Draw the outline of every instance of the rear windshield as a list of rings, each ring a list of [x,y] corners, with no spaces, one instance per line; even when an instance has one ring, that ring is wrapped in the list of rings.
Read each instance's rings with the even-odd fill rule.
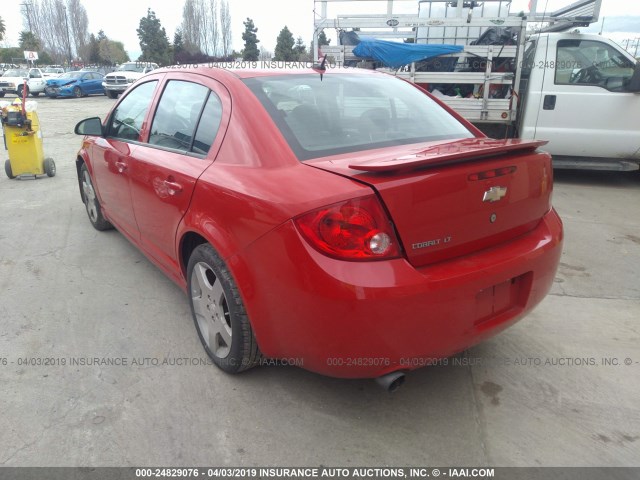
[[[386,75],[328,74],[321,79],[319,74],[305,75],[286,75],[245,79],[245,83],[263,104],[297,156],[301,161],[327,156],[385,147],[440,140],[470,138],[474,137],[469,130],[425,94],[408,83]]]

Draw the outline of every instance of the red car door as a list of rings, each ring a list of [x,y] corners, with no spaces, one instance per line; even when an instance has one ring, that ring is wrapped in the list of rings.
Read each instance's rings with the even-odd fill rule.
[[[92,148],[92,173],[95,187],[99,195],[102,207],[110,221],[121,231],[132,239],[139,240],[139,235],[130,193],[129,181],[133,156],[139,144],[141,131],[158,82],[152,81],[138,86],[126,95],[112,113],[107,123],[107,133],[105,138],[97,138]]]
[[[213,80],[196,75],[182,75],[166,82],[152,119],[147,141],[136,149],[135,160],[131,170],[131,195],[143,248],[170,274],[176,275],[179,269],[175,235],[179,224],[188,209],[197,180],[215,158],[222,140],[221,131],[226,130],[230,109],[230,99],[226,89]]]

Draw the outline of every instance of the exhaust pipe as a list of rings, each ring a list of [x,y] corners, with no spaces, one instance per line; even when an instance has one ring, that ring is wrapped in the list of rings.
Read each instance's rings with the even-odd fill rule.
[[[403,384],[405,380],[405,373],[397,371],[382,376],[375,379],[376,383],[386,390],[388,393],[393,393],[399,389]]]

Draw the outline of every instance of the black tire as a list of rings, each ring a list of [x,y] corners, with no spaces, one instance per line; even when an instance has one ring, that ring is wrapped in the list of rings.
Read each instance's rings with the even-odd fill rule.
[[[21,85],[17,87],[17,96],[21,98],[23,97],[23,93],[24,85]],[[29,94],[29,89],[27,85],[26,89],[27,97]]]
[[[4,92],[0,92],[0,98],[2,98],[6,95],[5,94]]]
[[[31,92],[31,95],[34,97],[38,97],[40,94],[40,92]]]
[[[82,200],[85,205],[88,216],[91,223],[96,230],[101,231],[109,230],[113,228],[112,224],[105,219],[102,213],[101,206],[95,192],[90,174],[84,162],[80,170],[80,176]]]
[[[117,99],[118,96],[118,92],[113,91],[109,90],[105,90],[105,94],[106,94],[108,98],[113,99]]]
[[[80,87],[76,86],[73,90],[73,95],[74,93],[75,98],[79,98],[83,97],[83,93]]]
[[[44,170],[48,177],[53,177],[56,175],[56,166],[54,160],[50,158],[46,158],[44,161]]]
[[[6,160],[5,163],[5,172],[9,179],[13,179],[16,178],[12,171],[10,160]]]
[[[187,269],[188,290],[192,315],[197,332],[207,354],[218,367],[227,373],[234,374],[251,368],[259,362],[261,354],[237,286],[223,261],[210,244],[202,244],[193,251]],[[216,329],[216,324],[225,330],[230,342],[224,339],[220,329]]]

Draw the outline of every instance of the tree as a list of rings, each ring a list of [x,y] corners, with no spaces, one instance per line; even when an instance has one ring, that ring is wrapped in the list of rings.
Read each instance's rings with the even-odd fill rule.
[[[328,37],[326,35],[323,29],[318,36],[318,44],[320,47],[323,46],[327,46],[329,45],[331,40],[326,38]]]
[[[181,26],[182,37],[185,50],[193,54],[202,52],[200,37],[201,39],[200,32],[201,24],[200,11],[197,7],[196,0],[185,0],[183,8],[183,20]]]
[[[232,50],[232,40],[231,21],[231,17],[228,0],[221,0],[220,11],[220,22],[221,40],[222,54],[226,57],[230,55]]]
[[[14,58],[23,58],[23,51],[18,47],[11,48],[0,48],[0,63],[13,63]]]
[[[112,65],[122,63],[130,60],[122,42],[112,40],[107,37],[103,30],[100,30],[97,35],[90,34],[85,48],[86,52],[83,57],[84,63],[91,64],[104,64]]]
[[[272,60],[273,56],[272,52],[268,50],[263,46],[260,46],[260,51],[259,60],[262,61],[268,61]]]
[[[6,35],[6,26],[1,16],[0,18],[0,40],[1,42],[4,38],[5,33]]]
[[[88,63],[93,64],[97,64],[101,63],[100,54],[100,41],[94,34],[90,34],[88,43],[87,47],[87,51],[84,56],[84,60]],[[102,30],[98,33],[102,33],[104,36],[104,32]]]
[[[107,64],[111,65],[123,63],[130,60],[122,42],[117,41],[113,41],[107,38],[104,38],[99,43],[99,56],[101,64]]]
[[[218,16],[218,4],[217,0],[209,0],[209,9],[208,22],[210,33],[210,38],[209,43],[210,49],[206,50],[208,54],[215,56],[219,54],[219,48],[220,36]]]
[[[174,64],[179,63],[177,59],[180,57],[183,52],[185,52],[185,48],[181,29],[179,27],[174,34],[173,47],[173,60]]]
[[[242,35],[242,39],[244,40],[243,60],[248,61],[258,61],[260,53],[258,47],[258,43],[260,42],[257,37],[258,28],[256,28],[254,23],[251,18],[247,18],[247,20],[243,23],[245,27],[245,30]]]
[[[171,63],[171,54],[169,41],[165,30],[160,21],[156,16],[154,11],[149,8],[146,17],[141,17],[137,31],[142,52],[139,61],[154,62],[162,65],[166,65]]]
[[[22,31],[19,35],[19,47],[24,50],[29,51],[41,51],[41,42],[32,32],[28,31]]]
[[[307,61],[309,60],[305,44],[303,39],[300,35],[296,41],[295,45],[293,48],[296,60],[301,61]]]
[[[88,29],[88,16],[85,8],[80,2],[80,0],[67,0],[68,23],[73,43],[77,56],[86,57],[88,53],[88,49],[87,47],[89,38]]]
[[[223,9],[228,8],[228,4],[221,5],[219,9],[218,0],[185,0],[183,8],[183,18],[181,28],[185,49],[195,56],[202,52],[214,56],[220,54],[220,49],[221,34],[220,30],[222,17]],[[227,13],[224,14],[228,17]]]
[[[275,50],[274,60],[279,61],[293,61],[297,59],[296,53],[294,51],[294,46],[295,42],[292,34],[286,25],[281,31],[277,38]]]
[[[51,55],[56,63],[60,63],[64,60],[71,60],[75,50],[77,54],[82,54],[83,47],[87,41],[87,21],[86,12],[78,0],[56,0],[31,0],[22,4],[24,8],[23,12],[24,23],[41,43],[43,50]]]

